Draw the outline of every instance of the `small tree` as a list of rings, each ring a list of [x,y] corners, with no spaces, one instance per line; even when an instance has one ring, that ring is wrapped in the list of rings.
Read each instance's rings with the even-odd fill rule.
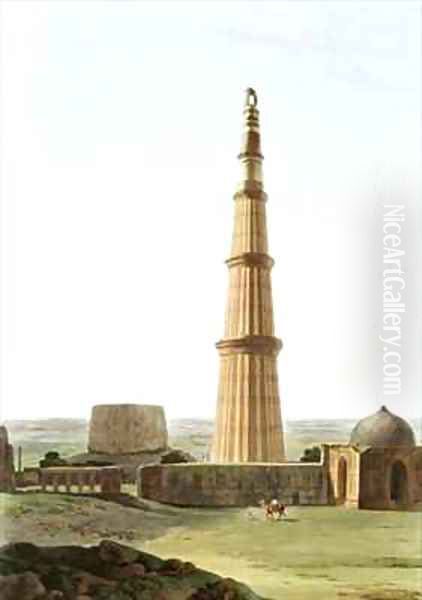
[[[59,452],[54,451],[50,451],[45,454],[44,458],[39,461],[40,468],[45,468],[57,466],[65,466],[67,463],[67,461],[60,457]]]
[[[321,450],[319,446],[314,446],[311,448],[306,448],[304,451],[303,455],[300,459],[301,462],[320,462],[321,458]]]

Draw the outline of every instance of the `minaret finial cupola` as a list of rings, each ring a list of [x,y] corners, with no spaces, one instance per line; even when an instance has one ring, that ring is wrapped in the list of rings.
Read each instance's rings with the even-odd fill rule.
[[[238,157],[242,165],[242,177],[239,186],[239,191],[262,191],[262,159],[259,124],[259,112],[257,108],[258,100],[255,90],[251,88],[247,88],[245,97],[244,116],[244,125],[241,151]]]

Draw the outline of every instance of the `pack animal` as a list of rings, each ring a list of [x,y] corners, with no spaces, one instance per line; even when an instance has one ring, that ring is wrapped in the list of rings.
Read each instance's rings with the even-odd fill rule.
[[[281,503],[276,499],[274,499],[267,503],[263,500],[260,504],[265,509],[265,515],[266,519],[273,519],[280,520],[282,516],[287,516],[287,509],[285,505]]]

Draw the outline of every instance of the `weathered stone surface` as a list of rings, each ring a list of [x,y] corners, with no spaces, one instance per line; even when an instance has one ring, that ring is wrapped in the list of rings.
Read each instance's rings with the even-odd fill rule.
[[[121,469],[115,466],[99,467],[76,467],[71,465],[63,467],[40,468],[40,484],[43,491],[57,491],[64,490],[68,492],[74,491],[95,493],[97,491],[107,494],[120,494],[121,490],[122,476]]]
[[[133,483],[136,481],[136,472],[138,467],[147,464],[160,464],[162,456],[172,449],[161,449],[161,450],[136,453],[134,454],[118,454],[114,455],[99,453],[86,453],[72,456],[68,460],[69,464],[81,466],[84,465],[91,466],[96,466],[115,465],[121,468],[123,479],[124,482]]]
[[[154,406],[130,404],[118,404],[114,405],[98,405],[93,407],[91,416],[88,446],[89,452],[113,455],[120,454],[130,454],[167,448],[168,440],[167,426],[164,411],[161,406]]]
[[[322,458],[321,462],[245,463],[220,464],[206,463],[155,465],[141,467],[138,471],[138,497],[165,503],[183,506],[256,506],[263,500],[267,502],[274,498],[287,505],[321,505],[340,504],[357,505],[359,490],[359,450],[353,446],[337,444],[322,444]]]
[[[227,578],[211,583],[193,593],[188,600],[240,600],[248,598],[248,591],[246,588],[242,590],[237,582],[229,578]]]
[[[146,570],[142,563],[134,563],[136,562],[119,567],[114,567],[109,575],[114,579],[124,579],[132,577],[142,577],[146,574]]]
[[[12,492],[15,488],[15,476],[13,452],[13,446],[9,443],[7,430],[5,426],[0,426],[0,492]]]
[[[382,406],[376,413],[360,420],[354,428],[351,434],[350,443],[363,448],[367,447],[394,448],[412,448],[416,445],[414,433],[411,427],[405,420],[389,411],[386,406]]]
[[[23,573],[4,576],[0,576],[0,596],[1,600],[34,600],[39,599],[46,594],[47,590],[41,582],[37,574],[28,571]]]
[[[204,598],[218,600],[262,600],[247,587],[233,580],[222,579],[216,575],[196,568],[193,564],[175,559],[164,560],[149,554],[121,545],[109,540],[104,540],[99,546],[85,547],[74,546],[48,547],[39,548],[32,544],[14,543],[0,549],[0,574],[7,565],[8,574],[0,578],[0,600],[141,600],[191,600]]]
[[[422,445],[410,448],[402,447],[378,448],[369,448],[361,454],[360,465],[359,507],[365,509],[388,510],[422,510]]]
[[[276,497],[285,504],[306,504],[323,505],[329,502],[327,495],[327,471],[323,463],[303,463],[299,462],[274,464],[260,463],[218,464],[208,463],[163,465],[155,465],[141,467],[138,472],[138,495],[149,500],[184,506],[256,506],[263,499],[268,501]]]
[[[99,546],[99,556],[103,561],[112,563],[118,565],[125,565],[136,561],[139,557],[139,552],[132,548],[110,540],[103,540]]]
[[[38,467],[32,467],[28,468],[26,467],[21,471],[16,472],[15,476],[16,482],[16,486],[19,488],[38,486],[39,482],[40,471]]]
[[[323,461],[327,476],[327,496],[329,504],[354,506],[358,506],[359,488],[360,459],[359,450],[355,447],[350,445],[336,444],[323,444]]]
[[[83,572],[81,573],[77,573],[72,579],[72,581],[75,585],[76,593],[83,595],[91,591],[93,587],[104,586],[114,586],[115,582],[109,580],[104,577],[100,577],[87,572]]]

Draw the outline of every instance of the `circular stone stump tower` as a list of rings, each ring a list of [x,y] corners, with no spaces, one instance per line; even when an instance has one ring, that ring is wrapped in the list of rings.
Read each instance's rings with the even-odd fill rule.
[[[95,405],[92,409],[89,431],[88,452],[112,455],[122,455],[156,451],[166,449],[168,445],[168,437],[166,421],[163,407],[154,405],[121,404]]]

